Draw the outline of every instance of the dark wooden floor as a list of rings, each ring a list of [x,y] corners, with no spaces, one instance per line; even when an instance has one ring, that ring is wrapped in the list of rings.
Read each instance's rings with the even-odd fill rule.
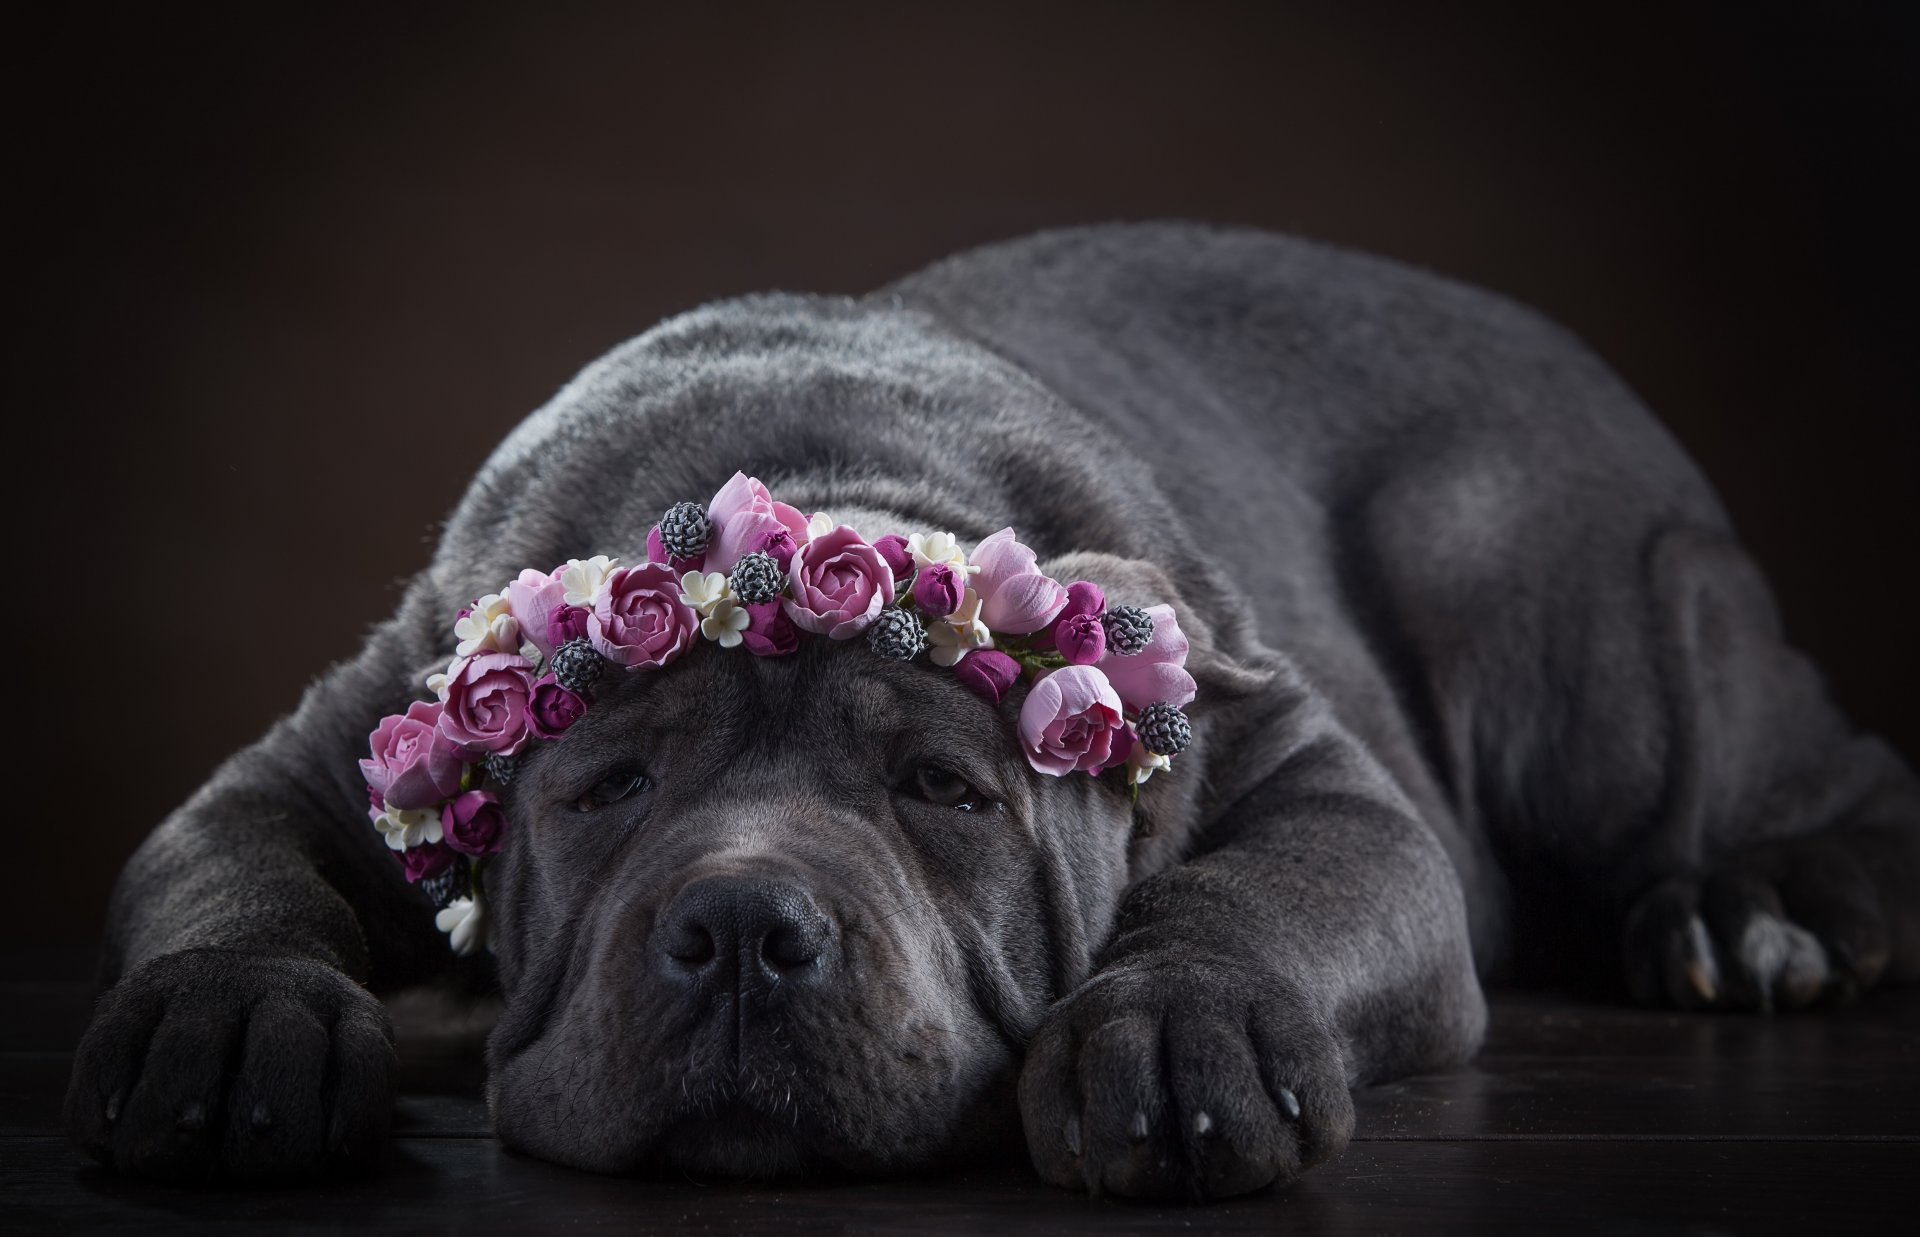
[[[512,1155],[493,1142],[477,1095],[425,1091],[446,1073],[415,1072],[399,1109],[389,1169],[373,1180],[329,1190],[195,1192],[122,1180],[78,1158],[56,1134],[71,1049],[90,1005],[77,954],[16,955],[0,978],[0,1231],[95,1229],[135,1232],[301,1230],[788,1232],[1174,1232],[1408,1233],[1514,1231],[1809,1233],[1905,1231],[1920,1203],[1920,991],[1880,992],[1853,1010],[1774,1018],[1682,1017],[1523,994],[1498,995],[1489,1046],[1471,1068],[1364,1091],[1355,1142],[1343,1156],[1291,1190],[1197,1209],[1087,1200],[1037,1184],[1019,1162],[935,1179],[816,1187],[643,1182],[581,1174]]]

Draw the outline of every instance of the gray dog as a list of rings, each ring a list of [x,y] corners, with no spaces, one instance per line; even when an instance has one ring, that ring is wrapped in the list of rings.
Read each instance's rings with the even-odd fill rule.
[[[1920,784],[1890,749],[1849,729],[1809,664],[1782,641],[1768,591],[1702,477],[1628,390],[1563,330],[1498,298],[1386,263],[1251,231],[1145,225],[1053,233],[962,255],[861,300],[765,295],[672,319],[590,367],[494,452],[394,616],[155,832],[126,867],[111,907],[108,991],[78,1053],[66,1109],[73,1140],[119,1169],[175,1179],[293,1177],[373,1161],[387,1128],[395,1056],[379,993],[447,974],[498,984],[505,1006],[488,1044],[490,1113],[503,1140],[534,1155],[595,1170],[886,1171],[960,1156],[1019,1129],[1047,1181],[1121,1195],[1229,1195],[1292,1179],[1349,1140],[1354,1086],[1468,1059],[1486,1025],[1479,977],[1620,964],[1638,997],[1694,1009],[1799,1006],[1920,974]],[[662,674],[624,676],[562,741],[525,758],[504,798],[511,838],[487,870],[492,952],[460,963],[368,823],[357,764],[376,718],[402,709],[450,653],[449,616],[520,569],[600,553],[635,559],[664,507],[709,495],[737,469],[763,477],[783,500],[877,534],[950,529],[968,544],[1012,524],[1055,578],[1095,581],[1117,602],[1174,604],[1191,643],[1193,746],[1133,801],[1117,779],[1036,775],[1015,736],[1021,689],[995,708],[932,669],[820,638],[777,660],[699,646]]]

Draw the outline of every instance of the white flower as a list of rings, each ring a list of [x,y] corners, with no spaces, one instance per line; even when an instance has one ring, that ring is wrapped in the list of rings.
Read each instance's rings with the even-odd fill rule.
[[[991,631],[979,618],[982,600],[974,590],[967,589],[959,609],[942,621],[928,624],[927,636],[930,647],[929,657],[937,666],[950,667],[958,663],[970,651],[994,647]]]
[[[477,888],[472,897],[455,899],[437,913],[435,923],[438,929],[449,935],[451,948],[456,955],[465,956],[472,954],[485,943],[487,931],[487,914]]]
[[[719,572],[703,573],[690,571],[682,575],[680,599],[704,617],[712,615],[716,609],[737,600],[727,576]]]
[[[743,641],[742,632],[750,625],[751,617],[748,611],[734,600],[728,599],[719,603],[701,622],[701,632],[707,638],[715,641],[723,648],[738,647]]]
[[[913,534],[908,537],[908,547],[918,569],[941,563],[949,565],[954,571],[963,575],[978,573],[980,566],[967,564],[965,549],[950,532],[939,532],[931,534]]]
[[[443,837],[441,813],[436,809],[398,809],[387,807],[375,818],[374,823],[389,848],[395,851],[403,851],[422,844],[441,842]]]
[[[468,657],[481,652],[517,652],[520,642],[520,628],[509,608],[507,598],[501,594],[487,594],[479,599],[468,613],[456,622],[454,632],[457,639],[456,652],[457,657]]]
[[[1155,772],[1170,768],[1171,757],[1150,752],[1145,746],[1136,739],[1128,758],[1126,779],[1129,784],[1139,785],[1147,782]]]
[[[806,527],[806,533],[809,540],[820,538],[833,531],[836,526],[832,518],[825,513],[815,513],[809,520]]]
[[[564,590],[563,599],[566,605],[581,607],[591,607],[600,588],[608,576],[619,564],[618,559],[602,555],[597,555],[585,560],[569,559],[559,578]]]

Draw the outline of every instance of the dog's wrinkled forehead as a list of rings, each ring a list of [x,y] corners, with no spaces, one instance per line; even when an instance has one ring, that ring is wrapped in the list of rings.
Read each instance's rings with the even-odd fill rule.
[[[699,648],[677,663],[672,674],[619,676],[562,742],[542,751],[542,781],[558,788],[575,784],[622,762],[637,763],[671,795],[677,783],[740,790],[763,780],[773,787],[803,775],[819,790],[860,793],[920,762],[941,763],[1004,803],[1021,797],[1024,767],[1011,718],[1018,715],[1018,698],[996,708],[974,696],[945,674],[872,656],[858,643],[809,642],[794,656],[776,659],[739,657],[714,648]]]

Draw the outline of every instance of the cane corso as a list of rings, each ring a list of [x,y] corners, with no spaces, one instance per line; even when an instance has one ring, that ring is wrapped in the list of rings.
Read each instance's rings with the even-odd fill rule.
[[[1920,785],[1896,753],[1853,729],[1782,634],[1768,590],[1703,476],[1629,390],[1566,331],[1511,302],[1390,263],[1257,231],[1156,224],[1055,232],[962,254],[861,299],[773,294],[722,302],[667,321],[594,363],[496,448],[390,620],[156,830],[126,866],[110,907],[108,989],[80,1048],[65,1111],[75,1143],[125,1172],[192,1180],[305,1176],[379,1161],[397,1059],[379,993],[447,976],[498,987],[502,1011],[487,1043],[489,1111],[502,1140],[538,1157],[605,1172],[673,1167],[713,1174],[878,1173],[950,1161],[1019,1131],[1046,1181],[1117,1195],[1226,1196],[1292,1180],[1349,1141],[1354,1086],[1464,1062],[1483,1038],[1482,977],[1606,970],[1642,1000],[1692,1009],[1798,1008],[1920,975]],[[566,737],[525,759],[502,798],[512,833],[488,869],[488,948],[460,961],[372,828],[357,764],[376,718],[402,710],[449,654],[448,616],[520,569],[599,553],[646,561],[645,536],[671,503],[710,495],[738,469],[864,533],[952,531],[965,545],[1014,525],[1054,579],[1095,581],[1115,602],[1174,604],[1190,645],[1192,747],[1134,795],[1117,777],[1042,777],[1021,757],[1018,686],[996,707],[927,667],[825,639],[772,659],[697,647],[664,673],[627,676]]]

